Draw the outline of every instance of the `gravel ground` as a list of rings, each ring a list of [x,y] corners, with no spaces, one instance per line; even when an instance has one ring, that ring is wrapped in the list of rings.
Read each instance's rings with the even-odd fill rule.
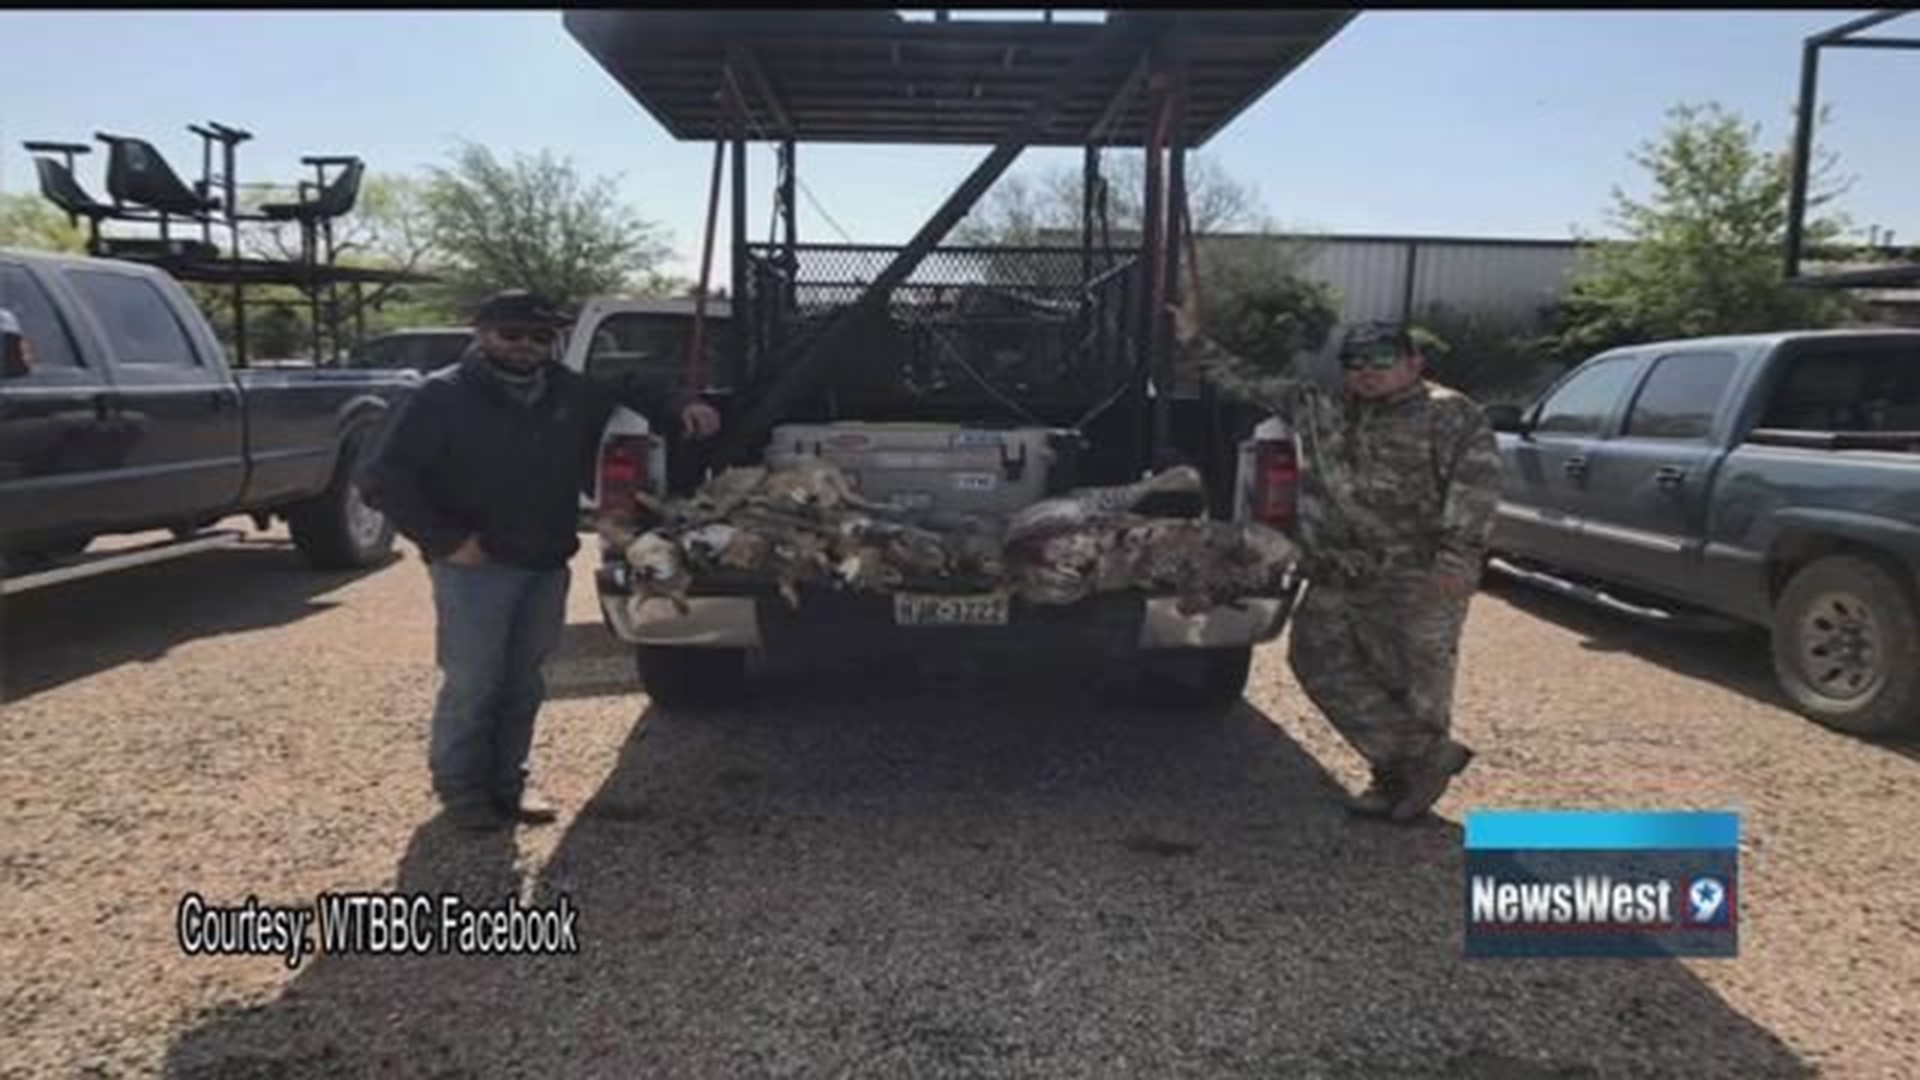
[[[651,709],[597,618],[585,556],[576,566],[571,623],[535,751],[539,783],[566,808],[559,825],[485,840],[451,834],[435,821],[424,775],[425,716],[434,683],[426,576],[413,557],[371,574],[314,574],[272,533],[237,549],[27,595],[6,609],[0,867],[0,1074],[798,1076],[1920,1076],[1920,751],[1827,733],[1779,707],[1757,640],[1647,630],[1505,585],[1481,594],[1467,632],[1457,725],[1481,757],[1441,805],[1446,822],[1408,831],[1346,821],[1331,799],[1362,770],[1291,685],[1279,648],[1262,651],[1248,702],[1220,723],[1185,722],[1117,705],[1079,670],[986,674],[961,685],[846,667],[767,671],[758,708],[710,715]],[[1463,961],[1459,816],[1468,807],[1738,807],[1745,815],[1742,958],[1732,961]],[[182,957],[172,927],[181,893],[296,904],[322,891],[395,888],[543,901],[566,892],[580,911],[581,956],[515,959],[326,957],[290,972],[276,959]]]

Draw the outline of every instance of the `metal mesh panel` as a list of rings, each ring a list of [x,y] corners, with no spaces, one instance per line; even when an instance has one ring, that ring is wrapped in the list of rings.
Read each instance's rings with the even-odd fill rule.
[[[1124,381],[1137,356],[1141,263],[1134,250],[1086,253],[1073,248],[946,247],[933,250],[887,300],[886,317],[867,328],[833,364],[835,392],[899,396],[961,404],[974,402],[1039,406],[1101,400]],[[854,302],[902,249],[896,247],[861,245],[750,246],[745,310],[750,364],[755,379],[772,378],[798,355],[794,345]]]

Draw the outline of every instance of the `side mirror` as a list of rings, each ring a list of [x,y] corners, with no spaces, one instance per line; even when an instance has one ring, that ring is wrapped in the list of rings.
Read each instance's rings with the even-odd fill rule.
[[[0,377],[15,378],[26,376],[32,372],[31,349],[18,320],[12,311],[0,307]]]
[[[1488,405],[1483,409],[1491,428],[1497,432],[1525,434],[1527,430],[1525,415],[1520,406],[1505,403]]]

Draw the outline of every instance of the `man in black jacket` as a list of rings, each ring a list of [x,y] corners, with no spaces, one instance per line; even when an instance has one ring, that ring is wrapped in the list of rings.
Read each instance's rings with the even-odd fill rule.
[[[578,549],[578,495],[588,488],[600,436],[615,407],[623,403],[645,414],[658,432],[661,416],[677,414],[684,435],[703,439],[719,430],[719,414],[690,394],[655,394],[631,385],[613,393],[554,361],[555,328],[565,322],[551,302],[519,290],[493,295],[475,311],[475,341],[458,363],[431,375],[398,411],[362,482],[367,500],[419,546],[431,576],[437,617],[436,654],[443,678],[433,714],[430,759],[433,786],[455,825],[478,831],[554,820],[555,807],[526,787],[527,761],[536,716],[546,692],[541,667],[558,643],[565,620],[570,558]]]

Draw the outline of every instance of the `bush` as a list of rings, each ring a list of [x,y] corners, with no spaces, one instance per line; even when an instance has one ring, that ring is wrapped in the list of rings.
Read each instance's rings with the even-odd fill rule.
[[[1296,244],[1278,243],[1268,236],[1253,241],[1207,245],[1199,262],[1202,314],[1207,333],[1246,362],[1249,376],[1268,376],[1290,372],[1299,356],[1323,349],[1339,318],[1339,296],[1330,286],[1304,277],[1300,270],[1303,255]]]
[[[1436,302],[1420,310],[1409,331],[1427,358],[1428,377],[1438,383],[1467,394],[1485,403],[1525,400],[1564,369],[1546,337],[1536,333],[1532,319],[1504,312],[1466,310]]]
[[[1673,107],[1666,130],[1632,155],[1652,189],[1646,198],[1633,198],[1616,187],[1609,217],[1625,239],[1595,244],[1567,296],[1555,336],[1559,353],[1590,355],[1621,344],[1678,338],[1841,326],[1860,316],[1860,304],[1847,294],[1797,287],[1783,280],[1780,263],[1788,221],[1792,152],[1763,146],[1759,127],[1713,103]],[[1831,246],[1849,229],[1844,215],[1820,213],[1847,185],[1833,177],[1834,156],[1815,153],[1804,238],[1811,247]]]

